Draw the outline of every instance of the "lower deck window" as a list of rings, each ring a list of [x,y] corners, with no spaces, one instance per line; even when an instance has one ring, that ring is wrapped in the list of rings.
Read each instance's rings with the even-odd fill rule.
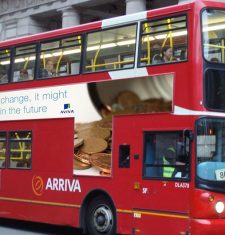
[[[12,131],[14,132],[9,132],[9,137],[8,135],[9,141],[9,168],[27,168],[27,169],[31,168],[31,162],[32,142],[32,135],[31,131]]]
[[[0,132],[0,168],[4,168],[5,167],[6,153],[6,132]]]
[[[175,179],[180,178],[187,179],[189,176],[189,143],[187,144],[184,140],[183,136],[183,132],[170,132],[162,133],[164,132],[154,133],[149,132],[145,133],[144,138],[145,144],[144,157],[143,178],[166,178]]]

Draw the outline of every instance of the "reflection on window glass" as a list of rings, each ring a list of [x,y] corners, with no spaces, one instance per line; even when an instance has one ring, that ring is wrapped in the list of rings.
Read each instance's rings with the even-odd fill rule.
[[[119,168],[129,168],[130,166],[130,145],[124,144],[125,145],[120,145],[119,148]]]
[[[189,152],[189,147],[190,141],[185,140],[183,136],[183,132],[170,132],[162,133],[164,132],[156,133],[151,133],[147,132],[144,139],[145,143],[144,156],[144,163],[143,176],[146,178],[162,178],[177,179],[175,178],[187,179],[189,176],[189,163],[190,159]]]
[[[218,181],[225,180],[225,121],[221,119],[210,119],[203,118],[198,121],[197,126],[197,148],[196,146],[197,152],[197,175],[201,178],[207,180]]]
[[[31,131],[17,131],[13,132],[10,132],[9,135],[9,167],[12,168],[23,168],[27,169],[31,168],[31,163],[32,143],[32,135]]]
[[[112,70],[126,68],[132,68],[134,65],[135,46],[136,40],[136,25],[132,25],[130,26],[122,27],[88,34],[87,39],[87,46],[85,59],[84,66],[84,71],[88,72],[92,72],[104,70]]]
[[[143,23],[142,26],[140,46],[140,59],[139,64],[143,66],[153,64],[159,64],[168,63],[187,60],[187,21],[186,16],[181,16],[177,17],[173,17],[155,21],[151,21]]]
[[[225,39],[225,11],[220,10],[208,9],[204,11],[203,10],[202,19],[202,25],[203,41],[203,45],[204,55],[205,59],[213,63],[225,63],[225,43],[224,45]]]
[[[210,109],[217,110],[222,111],[220,110],[225,110],[225,71],[221,70],[212,69],[208,69],[205,74],[205,101],[206,107]]]
[[[79,74],[80,65],[81,49],[81,36],[74,36],[72,37],[66,38],[41,44],[41,51],[39,68],[38,75],[39,78],[56,77],[60,76],[64,76],[72,74]]]
[[[0,132],[0,168],[1,168],[5,167],[6,153],[6,132]]]
[[[0,50],[0,84],[3,83],[7,83],[9,79],[9,74],[10,58],[10,49],[3,49],[5,50]]]
[[[34,78],[34,71],[36,56],[36,45],[27,45],[29,46],[24,46],[16,48],[15,53],[13,69],[13,82],[24,81],[29,80],[33,80]]]

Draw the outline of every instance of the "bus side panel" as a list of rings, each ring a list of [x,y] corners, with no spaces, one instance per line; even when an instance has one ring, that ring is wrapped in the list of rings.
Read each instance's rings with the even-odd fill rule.
[[[15,168],[10,168],[8,160],[5,168],[1,170],[0,209],[0,216],[2,217],[56,224],[64,224],[74,226],[79,224],[79,203],[73,203],[76,201],[81,202],[81,189],[75,187],[75,183],[79,183],[73,176],[73,157],[74,145],[73,141],[74,129],[74,118],[68,118],[66,119],[56,119],[14,122],[0,122],[0,129],[7,132],[12,131],[28,130],[32,132],[32,158],[31,169]]]

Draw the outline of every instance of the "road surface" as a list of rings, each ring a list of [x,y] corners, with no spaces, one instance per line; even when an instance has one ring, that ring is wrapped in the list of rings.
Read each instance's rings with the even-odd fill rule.
[[[65,227],[48,225],[36,223],[24,222],[12,220],[0,219],[0,235],[83,235],[81,231],[76,229]]]

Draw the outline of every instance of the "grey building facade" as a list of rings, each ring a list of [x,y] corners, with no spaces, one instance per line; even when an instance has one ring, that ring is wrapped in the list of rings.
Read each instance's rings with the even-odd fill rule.
[[[63,27],[67,27],[79,24],[117,16],[126,14],[126,10],[131,13],[134,11],[146,10],[146,0],[80,0],[0,0],[0,40],[3,40],[18,37],[26,35],[30,35]]]
[[[176,4],[179,0],[112,0],[0,0],[0,40],[4,40],[34,34],[59,28],[71,26],[103,19],[109,18],[141,11],[152,8],[155,8],[167,5]]]

